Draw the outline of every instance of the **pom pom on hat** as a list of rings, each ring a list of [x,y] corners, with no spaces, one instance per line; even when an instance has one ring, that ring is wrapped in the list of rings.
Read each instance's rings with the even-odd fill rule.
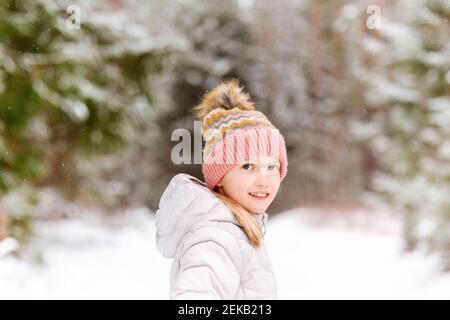
[[[236,108],[249,111],[255,109],[254,104],[251,100],[249,95],[243,91],[236,79],[235,79],[222,83],[204,95],[200,104],[193,109],[198,119],[202,120],[209,112],[215,109],[221,109],[230,110]]]

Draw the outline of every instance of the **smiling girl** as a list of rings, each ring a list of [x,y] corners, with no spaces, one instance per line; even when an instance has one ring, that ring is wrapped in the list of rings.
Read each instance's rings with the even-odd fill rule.
[[[265,225],[268,217],[266,211],[275,198],[281,183],[287,172],[287,158],[284,138],[263,113],[256,111],[248,95],[242,89],[235,79],[221,84],[205,95],[199,105],[194,108],[196,115],[202,122],[202,134],[205,141],[202,169],[205,182],[186,174],[178,174],[172,179],[161,197],[156,216],[156,240],[157,246],[164,256],[174,259],[171,271],[170,298],[178,299],[275,299],[277,287],[271,261],[264,244]]]

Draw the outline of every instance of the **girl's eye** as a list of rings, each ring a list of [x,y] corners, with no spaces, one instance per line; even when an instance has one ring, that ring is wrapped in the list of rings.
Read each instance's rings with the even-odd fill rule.
[[[278,169],[278,165],[270,165],[269,168],[269,170],[274,171],[276,169]]]
[[[247,169],[252,168],[252,165],[250,164],[245,164],[244,163],[243,168],[247,170]]]

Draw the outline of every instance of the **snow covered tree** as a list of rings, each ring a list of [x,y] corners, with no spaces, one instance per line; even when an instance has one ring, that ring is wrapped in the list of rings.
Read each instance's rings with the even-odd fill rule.
[[[149,76],[161,72],[161,59],[171,50],[166,45],[153,41],[142,27],[127,20],[125,14],[121,13],[119,3],[104,2],[95,4],[82,1],[60,1],[0,0],[0,189],[4,192],[25,185],[37,187],[46,186],[56,186],[64,190],[67,196],[74,196],[91,190],[80,188],[80,182],[87,178],[77,164],[79,158],[110,152],[128,143],[127,128],[142,125],[143,114],[148,113],[153,96]],[[71,28],[70,18],[72,13],[65,10],[72,4],[79,4],[81,21],[79,28]]]
[[[450,270],[450,163],[450,45],[449,23],[450,15],[450,2],[435,0],[427,1],[408,1],[398,0],[386,5],[382,13],[382,21],[380,30],[366,36],[361,46],[372,63],[363,65],[358,76],[365,89],[365,105],[372,115],[370,120],[354,126],[359,137],[370,142],[384,170],[377,173],[375,181],[375,189],[388,197],[397,210],[404,214],[404,235],[407,249],[423,248],[441,253],[446,264],[446,268]]]

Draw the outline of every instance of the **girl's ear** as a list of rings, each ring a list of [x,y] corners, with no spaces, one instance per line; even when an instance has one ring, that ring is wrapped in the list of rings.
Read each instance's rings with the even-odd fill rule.
[[[220,182],[215,185],[218,187],[222,187],[223,186],[222,182]]]

